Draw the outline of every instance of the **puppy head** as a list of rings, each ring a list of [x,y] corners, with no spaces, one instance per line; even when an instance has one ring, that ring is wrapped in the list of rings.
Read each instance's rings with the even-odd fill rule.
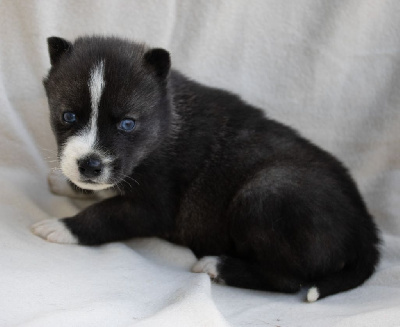
[[[51,68],[44,82],[49,104],[51,125],[57,141],[61,168],[66,177],[80,188],[92,190],[106,189],[122,181],[126,176],[130,175],[135,167],[160,145],[169,132],[171,124],[172,111],[168,93],[168,75],[170,67],[170,58],[168,52],[162,49],[149,49],[144,45],[121,40],[116,38],[91,37],[79,38],[73,44],[61,38],[52,37],[48,39]]]

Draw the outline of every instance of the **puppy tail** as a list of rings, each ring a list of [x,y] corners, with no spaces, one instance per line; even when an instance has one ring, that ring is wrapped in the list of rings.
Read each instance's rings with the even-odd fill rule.
[[[306,302],[314,302],[327,296],[352,289],[364,283],[372,274],[379,259],[379,254],[378,249],[374,248],[358,258],[358,260],[350,264],[345,265],[343,269],[337,272],[317,281],[313,286],[308,289],[306,297]]]

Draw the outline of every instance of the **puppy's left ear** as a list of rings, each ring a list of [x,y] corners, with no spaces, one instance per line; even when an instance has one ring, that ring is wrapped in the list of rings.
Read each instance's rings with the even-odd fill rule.
[[[72,49],[72,44],[68,41],[62,38],[58,37],[49,37],[47,40],[48,45],[48,49],[50,57],[51,64],[52,66],[57,63],[61,56],[65,53]]]
[[[145,63],[154,71],[157,76],[163,79],[165,79],[167,76],[169,72],[171,64],[169,52],[163,49],[159,48],[155,48],[146,52],[144,56]]]

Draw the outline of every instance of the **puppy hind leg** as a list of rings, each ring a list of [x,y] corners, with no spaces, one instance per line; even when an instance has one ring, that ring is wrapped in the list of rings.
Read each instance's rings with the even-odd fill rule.
[[[295,293],[299,291],[301,287],[301,281],[293,276],[286,276],[280,273],[276,273],[263,267],[257,263],[249,262],[240,259],[227,256],[220,256],[218,257],[203,257],[192,267],[192,271],[198,273],[204,272],[208,274],[215,282],[236,287],[286,293]]]

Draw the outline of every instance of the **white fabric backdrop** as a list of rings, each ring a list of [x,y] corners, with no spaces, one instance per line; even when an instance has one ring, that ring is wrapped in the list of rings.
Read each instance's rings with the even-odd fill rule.
[[[26,1],[2,0],[0,4],[0,312],[0,326],[225,326],[400,326],[400,2],[396,0],[371,0],[321,1],[317,0],[203,1]],[[302,303],[304,294],[291,296],[212,285],[206,276],[188,272],[195,258],[189,250],[154,239],[111,244],[95,248],[50,244],[32,235],[28,229],[31,224],[45,218],[71,215],[78,210],[76,202],[49,194],[46,183],[46,175],[55,158],[55,146],[48,122],[48,109],[41,81],[49,66],[45,38],[54,35],[71,39],[84,34],[112,34],[147,42],[170,49],[174,66],[194,79],[238,93],[247,101],[265,109],[269,116],[295,127],[314,142],[335,154],[350,168],[384,236],[383,259],[376,274],[362,287],[312,304]]]

